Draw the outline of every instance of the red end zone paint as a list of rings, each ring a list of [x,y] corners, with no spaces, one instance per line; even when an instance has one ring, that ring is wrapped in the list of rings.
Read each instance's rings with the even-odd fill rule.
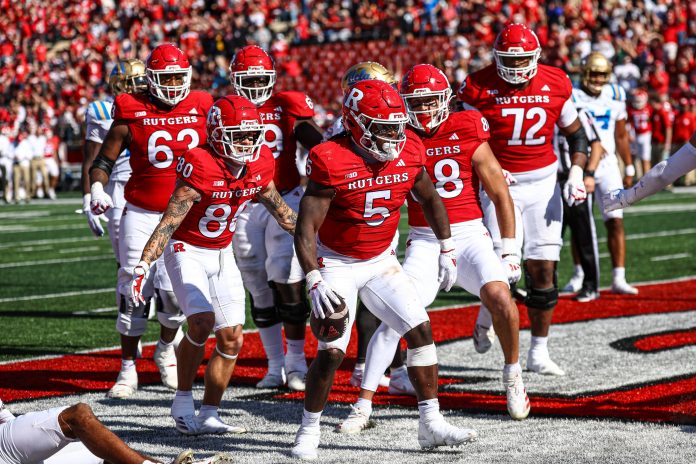
[[[696,424],[696,374],[666,380],[659,383],[628,387],[584,397],[558,397],[530,395],[532,414],[568,417],[600,417],[647,421]],[[69,355],[54,359],[29,361],[0,365],[0,398],[7,402],[23,399],[62,395],[97,390],[107,390],[113,384],[120,366],[118,350],[109,350],[80,355]],[[646,314],[687,311],[696,309],[696,279],[672,283],[641,286],[639,296],[617,296],[604,292],[598,301],[581,304],[562,297],[554,314],[554,323],[566,323],[605,318]],[[430,312],[435,342],[471,337],[478,307]],[[252,385],[260,380],[265,371],[266,359],[257,333],[245,334],[244,347],[236,368],[233,382]],[[442,392],[439,397],[442,408],[505,413],[505,396],[496,394],[461,392]],[[353,335],[346,360],[338,372],[329,401],[354,402],[358,389],[348,385],[356,349]],[[668,334],[655,334],[636,340],[636,346],[646,350],[671,348],[696,343],[696,335],[694,329],[676,333],[676,338],[670,338]],[[138,361],[139,380],[141,384],[159,383],[159,374],[151,358],[154,350],[152,346],[144,349],[144,358]],[[380,394],[375,397],[375,404],[392,404],[415,405],[415,398]],[[304,395],[300,393],[278,393],[275,398],[285,400],[300,400]],[[310,358],[316,355],[316,345],[310,343],[306,353]],[[529,326],[525,311],[520,311],[522,328]],[[440,384],[454,383],[460,380],[441,378]],[[209,356],[215,344],[210,339],[206,347]],[[308,328],[307,336],[313,338]],[[203,373],[203,365],[198,374]]]

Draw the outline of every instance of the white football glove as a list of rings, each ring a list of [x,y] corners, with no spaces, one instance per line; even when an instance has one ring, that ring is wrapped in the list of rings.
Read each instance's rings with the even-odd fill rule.
[[[502,172],[506,182],[508,186],[516,184],[517,182],[516,178],[508,171],[502,168]]]
[[[521,276],[520,255],[514,238],[502,238],[502,246],[501,261],[507,274],[509,284],[515,284],[520,280]]]
[[[568,206],[578,205],[585,201],[587,195],[583,180],[583,169],[576,165],[573,165],[569,172],[568,179],[563,188],[563,196]]]
[[[142,294],[142,290],[148,275],[148,272],[151,266],[146,262],[141,260],[133,270],[133,276],[130,285],[130,297],[132,302],[136,305],[141,303],[145,303],[145,299]]]
[[[606,213],[619,209],[627,208],[630,204],[626,194],[626,190],[622,189],[617,189],[602,195],[603,212]]]
[[[323,279],[319,270],[315,269],[306,274],[306,287],[314,316],[319,319],[323,319],[333,311],[333,305],[338,305],[341,301],[338,295]]]
[[[449,239],[440,240],[441,248],[439,259],[439,264],[438,281],[441,285],[442,290],[449,291],[456,282],[457,276],[456,256],[454,239],[453,241],[450,237]]]
[[[91,187],[91,200],[90,204],[91,210],[93,214],[98,215],[102,214],[110,208],[114,206],[111,198],[103,189],[103,185],[99,182],[95,182]]]
[[[77,210],[86,216],[88,224],[91,230],[95,236],[100,237],[104,235],[104,230],[101,224],[101,221],[108,222],[108,220],[102,215],[96,215],[92,213],[90,205],[91,201],[91,194],[88,193],[83,196],[83,206],[82,210]]]

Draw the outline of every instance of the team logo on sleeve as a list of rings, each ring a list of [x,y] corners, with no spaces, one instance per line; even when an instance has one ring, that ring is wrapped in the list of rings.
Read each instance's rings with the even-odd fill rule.
[[[481,121],[483,130],[486,132],[490,131],[489,130],[489,124],[486,118],[485,117],[481,117]]]

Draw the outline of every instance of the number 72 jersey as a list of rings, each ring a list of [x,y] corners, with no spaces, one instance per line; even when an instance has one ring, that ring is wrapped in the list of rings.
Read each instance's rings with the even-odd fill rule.
[[[214,101],[208,93],[200,91],[191,91],[188,96],[173,108],[164,108],[157,105],[151,100],[148,94],[122,94],[116,97],[113,108],[115,125],[120,121],[128,124],[131,135],[129,147],[131,153],[130,160],[132,174],[125,188],[125,197],[128,202],[146,210],[160,212],[165,210],[175,185],[177,160],[185,152],[206,142],[206,125],[207,113]]]
[[[530,171],[543,168],[556,162],[557,158],[553,150],[554,126],[567,127],[577,118],[577,111],[571,99],[572,85],[567,75],[558,68],[539,64],[537,73],[526,88],[518,88],[510,85],[499,77],[494,64],[468,76],[458,93],[458,98],[465,103],[474,107],[480,111],[490,124],[491,137],[489,143],[502,168],[514,173]]]

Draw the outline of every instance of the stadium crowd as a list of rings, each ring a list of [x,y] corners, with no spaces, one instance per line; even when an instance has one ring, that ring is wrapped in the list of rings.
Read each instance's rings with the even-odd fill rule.
[[[429,61],[442,68],[457,87],[468,74],[490,63],[492,42],[508,18],[531,25],[543,46],[542,62],[563,68],[575,83],[579,80],[581,60],[593,50],[600,51],[613,61],[618,81],[628,92],[639,87],[648,89],[655,114],[652,139],[668,154],[671,141],[676,147],[685,142],[693,130],[696,108],[696,3],[682,0],[606,1],[575,0],[542,2],[535,0],[409,0],[389,1],[377,0],[205,1],[196,0],[148,2],[143,0],[92,0],[52,2],[1,0],[4,15],[0,19],[0,165],[5,201],[50,193],[55,186],[55,170],[68,153],[79,161],[85,107],[105,90],[105,79],[118,58],[146,58],[152,47],[165,40],[179,43],[189,56],[194,67],[194,88],[210,89],[215,97],[230,90],[227,75],[228,60],[240,46],[253,43],[271,51],[280,75],[300,76],[292,81],[313,97],[311,76],[316,63],[302,59],[301,47],[311,44],[382,39],[406,48],[423,36],[446,35],[452,42],[445,52],[434,50]],[[338,86],[334,99],[318,100],[318,112],[329,125],[340,106]],[[6,180],[13,174],[19,183],[12,193]],[[47,164],[49,181],[44,189],[36,179],[46,178]],[[673,140],[664,140],[664,134],[673,126]],[[404,68],[415,63],[402,63]]]

